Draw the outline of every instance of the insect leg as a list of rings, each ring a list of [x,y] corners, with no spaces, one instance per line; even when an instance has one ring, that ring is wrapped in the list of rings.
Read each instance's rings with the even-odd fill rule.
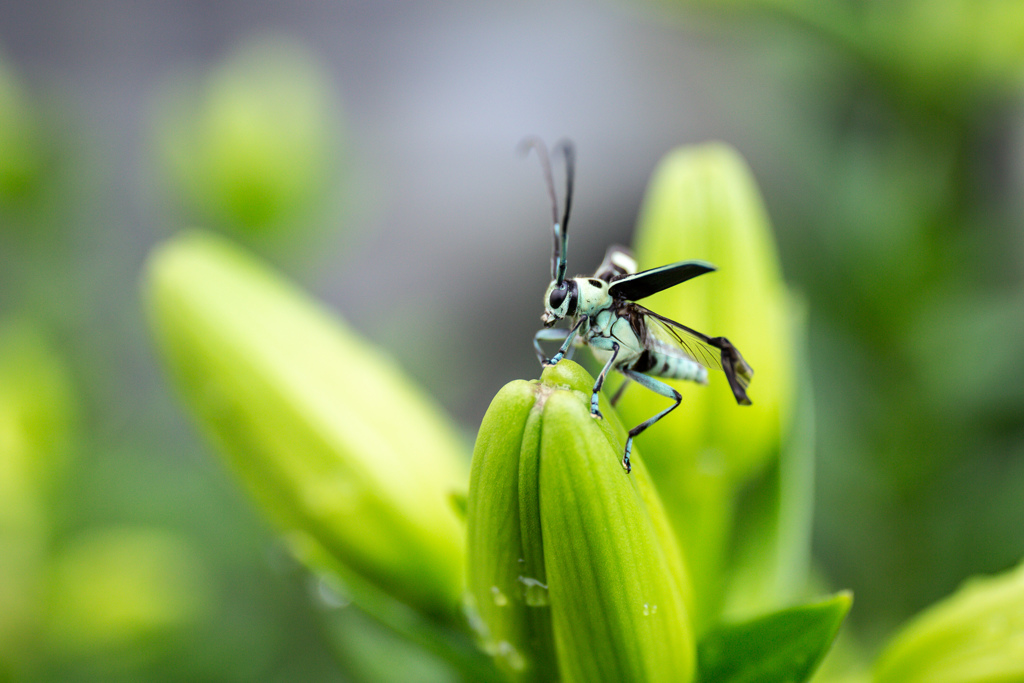
[[[562,329],[557,329],[545,328],[540,330],[535,334],[534,341],[534,346],[538,359],[542,366],[550,364],[540,345],[540,341],[564,341],[570,333],[570,330]]]
[[[587,317],[583,316],[569,332],[559,350],[550,360],[547,364],[554,365],[561,361],[573,343],[579,330],[587,320]]]
[[[621,371],[626,377],[659,394],[674,400],[674,404],[629,430],[628,437],[624,451],[622,464],[627,473],[631,470],[630,460],[633,438],[658,421],[680,405],[682,397],[680,393],[666,383],[633,370],[623,368]]]
[[[534,343],[535,349],[539,360],[543,366],[554,365],[563,359],[570,347],[573,343],[578,332],[587,319],[584,316],[574,327],[567,331],[560,329],[544,329],[540,330],[535,334]],[[546,359],[540,346],[539,342],[543,340],[558,340],[565,339],[558,352],[550,359]]]
[[[625,390],[628,386],[631,380],[628,378],[624,378],[623,382],[616,391],[612,398],[610,400],[610,405],[614,407],[621,398]]]
[[[567,341],[567,346],[559,350],[564,354],[561,359],[565,359],[572,360],[576,350],[581,344],[581,340],[578,334],[573,338]]]
[[[612,366],[617,356],[619,349],[618,343],[612,343],[611,355],[605,364],[595,382],[591,398],[591,406],[590,410],[591,416],[600,419],[603,417],[598,408],[598,395],[603,385],[608,371]]]

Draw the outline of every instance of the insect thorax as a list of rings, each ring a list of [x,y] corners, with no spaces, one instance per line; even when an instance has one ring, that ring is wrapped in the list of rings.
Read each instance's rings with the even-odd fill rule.
[[[590,316],[613,305],[613,300],[608,290],[608,283],[593,277],[574,278],[578,292],[578,302],[577,315],[585,315]]]

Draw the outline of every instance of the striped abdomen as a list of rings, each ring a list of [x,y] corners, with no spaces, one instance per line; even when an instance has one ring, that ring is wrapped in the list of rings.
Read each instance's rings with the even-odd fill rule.
[[[679,354],[669,347],[657,343],[651,348],[647,348],[643,352],[631,366],[633,370],[655,377],[693,381],[703,384],[707,384],[708,378],[707,369],[689,357]]]

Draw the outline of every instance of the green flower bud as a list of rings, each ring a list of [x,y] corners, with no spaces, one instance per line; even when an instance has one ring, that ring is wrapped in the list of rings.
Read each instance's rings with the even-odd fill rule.
[[[87,533],[78,538],[56,558],[50,572],[48,634],[54,648],[67,654],[82,655],[99,651],[142,652],[144,643],[152,647],[153,640],[194,624],[209,607],[209,588],[205,574],[194,553],[180,537],[166,531],[141,528],[112,528]]]
[[[71,383],[62,360],[39,331],[28,323],[3,320],[0,324],[0,679],[22,675],[42,652],[37,641],[42,619],[40,606],[45,590],[45,566],[49,555],[55,517],[74,442],[75,404]]]
[[[42,136],[38,123],[39,112],[35,111],[30,98],[19,79],[10,66],[10,61],[0,55],[0,204],[9,205],[20,203],[38,190],[46,160]]]
[[[712,336],[727,336],[756,371],[749,392],[753,405],[739,409],[724,377],[713,376],[709,387],[677,382],[686,408],[643,436],[649,442],[659,433],[659,444],[671,444],[673,452],[649,453],[649,460],[696,461],[702,466],[724,470],[732,479],[741,480],[776,455],[782,425],[789,416],[794,384],[793,340],[789,297],[784,284],[768,219],[751,173],[737,152],[723,145],[715,144],[670,152],[653,175],[643,207],[634,245],[641,269],[689,259],[707,260],[719,268],[716,272],[659,293],[643,301],[651,309]],[[629,419],[662,409],[664,401],[648,392],[628,391]]]
[[[469,533],[469,608],[482,643],[505,670],[521,680],[612,681],[691,681],[694,669],[694,644],[687,608],[691,595],[682,556],[641,457],[635,458],[631,476],[619,466],[626,435],[613,410],[604,408],[604,420],[594,420],[589,414],[589,394],[594,380],[577,364],[565,360],[545,370],[539,382],[513,381],[499,392],[484,418],[474,453],[467,513]]]
[[[1011,571],[997,576],[972,579],[954,594],[933,606],[911,621],[885,650],[875,669],[875,683],[980,683],[1024,680],[1024,563]]]
[[[295,216],[308,213],[311,204],[322,197],[337,179],[330,162],[338,141],[333,124],[339,119],[328,80],[314,59],[303,46],[281,39],[263,39],[244,44],[198,83],[180,83],[168,90],[157,104],[157,143],[168,174],[192,205],[214,220],[254,233],[276,232],[295,226]]]
[[[24,514],[26,524],[49,506],[52,495],[60,489],[72,446],[75,417],[74,397],[67,371],[62,360],[39,330],[25,322],[5,320],[0,323],[0,529],[9,530],[25,526],[17,517]]]
[[[681,407],[638,438],[690,562],[699,603],[695,616],[699,629],[713,619],[723,586],[725,555],[733,525],[735,495],[740,486],[778,457],[784,426],[789,424],[795,384],[793,319],[768,221],[752,175],[738,154],[726,146],[715,144],[671,152],[654,172],[643,207],[634,246],[641,270],[691,258],[712,262],[719,270],[643,300],[650,309],[711,336],[725,336],[738,348],[755,372],[748,394],[754,405],[738,406],[723,374],[712,373],[709,386],[669,381],[683,396]],[[627,423],[636,424],[666,407],[665,398],[631,387],[624,395],[619,409]]]
[[[306,560],[340,570],[427,613],[457,614],[462,592],[464,561],[464,526],[449,497],[465,487],[467,468],[458,436],[433,403],[410,383],[393,362],[264,266],[219,238],[192,232],[159,247],[149,262],[145,286],[152,326],[166,362],[189,407],[255,497]]]

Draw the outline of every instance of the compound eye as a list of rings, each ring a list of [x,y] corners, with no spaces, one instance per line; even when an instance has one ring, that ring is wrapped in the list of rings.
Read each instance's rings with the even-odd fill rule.
[[[564,281],[560,286],[552,291],[549,298],[549,304],[551,309],[556,310],[560,308],[566,297],[569,289]]]

